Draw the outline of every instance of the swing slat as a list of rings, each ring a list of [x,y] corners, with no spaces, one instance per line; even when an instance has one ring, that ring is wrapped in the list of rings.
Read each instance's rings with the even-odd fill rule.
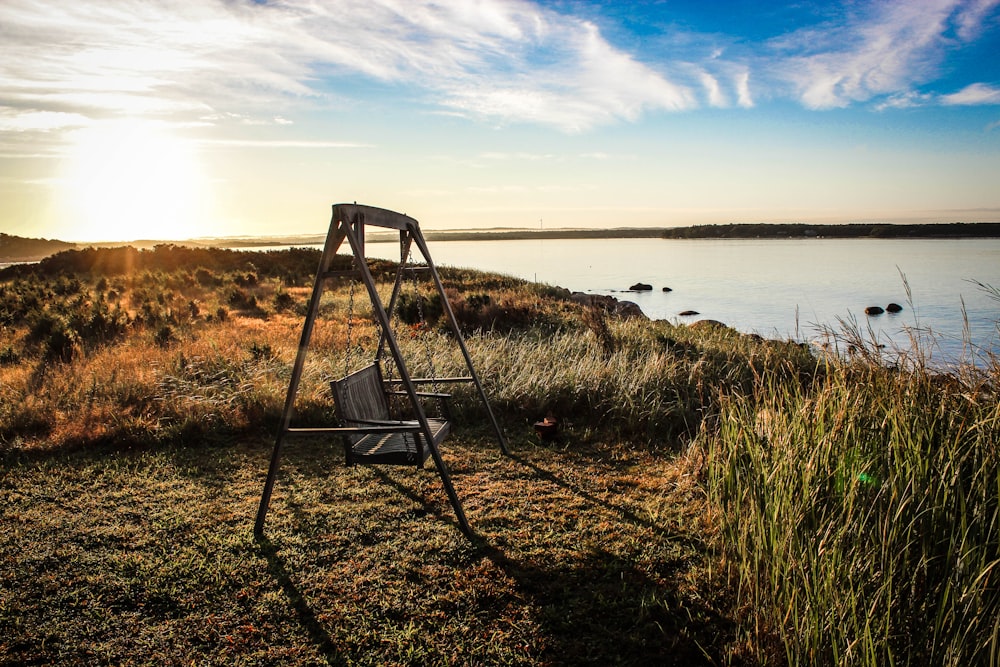
[[[414,421],[412,432],[384,434],[372,434],[361,436],[347,436],[353,440],[350,448],[345,450],[348,466],[356,463],[365,464],[414,465],[423,466],[430,454],[430,449],[423,442],[423,436],[418,423]],[[444,420],[428,419],[435,444],[440,444],[450,432],[450,423]]]
[[[467,376],[458,376],[456,377],[444,377],[422,378],[411,378],[411,383],[415,385],[439,383],[458,383],[473,382],[474,378]],[[387,384],[392,385],[403,384],[402,379],[391,379],[386,381]]]
[[[344,435],[345,458],[348,465],[357,463],[415,465],[422,466],[430,454],[420,423],[415,420],[390,420],[388,404],[379,364],[372,364],[331,383],[337,416],[343,427],[337,431]],[[427,419],[435,446],[441,443],[450,433],[450,422],[442,419]],[[392,432],[372,432],[380,427],[392,428]]]

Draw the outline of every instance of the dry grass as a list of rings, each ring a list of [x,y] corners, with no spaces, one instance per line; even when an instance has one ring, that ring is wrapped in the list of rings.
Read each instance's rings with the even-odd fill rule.
[[[619,320],[570,302],[565,291],[457,270],[443,276],[479,372],[515,452],[501,457],[470,387],[455,386],[456,430],[443,449],[477,538],[471,543],[461,535],[435,473],[408,469],[342,468],[338,443],[288,443],[263,542],[253,542],[251,528],[299,337],[308,289],[301,284],[308,253],[260,257],[261,271],[224,252],[225,271],[189,267],[104,277],[86,274],[0,282],[0,530],[0,660],[5,664],[890,664],[995,664],[1000,651],[997,419],[997,363],[937,376],[918,361],[886,368],[879,351],[819,361],[799,345],[744,336],[724,327]],[[369,307],[340,287],[324,297],[296,408],[299,425],[333,424],[328,381],[369,362],[377,337]],[[413,375],[464,375],[462,361],[448,333],[403,322],[397,332]],[[552,412],[563,426],[557,443],[541,447],[530,424]],[[435,309],[423,284],[411,292],[412,310]],[[159,260],[180,263],[200,254],[167,248]],[[124,253],[118,263],[149,261],[148,256]],[[99,261],[102,255],[81,253],[72,261]]]

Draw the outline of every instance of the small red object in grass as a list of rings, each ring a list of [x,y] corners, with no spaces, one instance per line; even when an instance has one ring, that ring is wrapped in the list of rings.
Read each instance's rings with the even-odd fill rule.
[[[551,415],[548,415],[542,420],[534,424],[534,428],[536,432],[542,439],[546,440],[554,438],[558,434],[559,422],[555,416]]]

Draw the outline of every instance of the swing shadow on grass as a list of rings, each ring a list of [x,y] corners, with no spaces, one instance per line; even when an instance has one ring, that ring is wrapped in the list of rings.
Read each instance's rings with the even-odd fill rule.
[[[390,663],[482,662],[492,664],[720,664],[733,633],[731,623],[716,612],[708,594],[690,583],[703,558],[704,545],[672,520],[662,521],[642,507],[643,499],[620,484],[600,482],[582,459],[539,448],[523,449],[509,459],[464,446],[451,449],[453,478],[476,534],[471,545],[459,530],[434,469],[418,473],[380,468],[348,469],[346,491],[306,489],[319,481],[311,464],[294,463],[298,497],[290,498],[292,523],[285,521],[280,539],[297,543],[287,559],[273,542],[263,541],[260,550],[302,625],[330,664],[342,664],[344,647],[353,660],[369,660],[364,655],[376,639],[390,652],[381,658]],[[334,561],[339,573],[321,577],[303,572],[302,552],[313,565]],[[329,621],[344,612],[345,599],[364,601],[341,620],[354,628],[349,631]],[[575,467],[566,477],[551,470]],[[346,497],[356,501],[352,508],[339,503]]]
[[[299,624],[303,628],[318,652],[322,655],[329,666],[349,664],[340,654],[316,613],[296,584],[276,546],[266,536],[254,536],[261,554],[267,561],[269,571],[294,610]]]

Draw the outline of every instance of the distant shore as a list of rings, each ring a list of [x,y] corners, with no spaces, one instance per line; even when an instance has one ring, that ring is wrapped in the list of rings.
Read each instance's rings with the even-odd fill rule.
[[[548,229],[509,228],[478,230],[423,230],[427,241],[477,241],[555,239],[616,239],[621,238],[716,239],[871,238],[885,239],[970,238],[1000,238],[1000,222],[978,223],[938,223],[916,224],[862,223],[825,225],[794,223],[769,224],[741,223],[664,228]],[[0,234],[0,263],[37,261],[60,251],[92,247],[132,246],[139,249],[150,248],[163,244],[183,245],[192,247],[253,248],[272,246],[292,247],[322,244],[324,235],[206,238],[183,241],[152,240],[148,239],[121,242],[75,243],[56,240],[29,238]],[[394,232],[369,234],[369,240],[376,242],[397,240]]]
[[[795,223],[781,224],[731,224],[660,228],[568,229],[537,230],[523,229],[444,231],[423,231],[428,240],[447,241],[554,239],[662,238],[667,239],[740,239],[825,238],[1000,238],[1000,222],[992,223],[871,224],[812,225]]]

